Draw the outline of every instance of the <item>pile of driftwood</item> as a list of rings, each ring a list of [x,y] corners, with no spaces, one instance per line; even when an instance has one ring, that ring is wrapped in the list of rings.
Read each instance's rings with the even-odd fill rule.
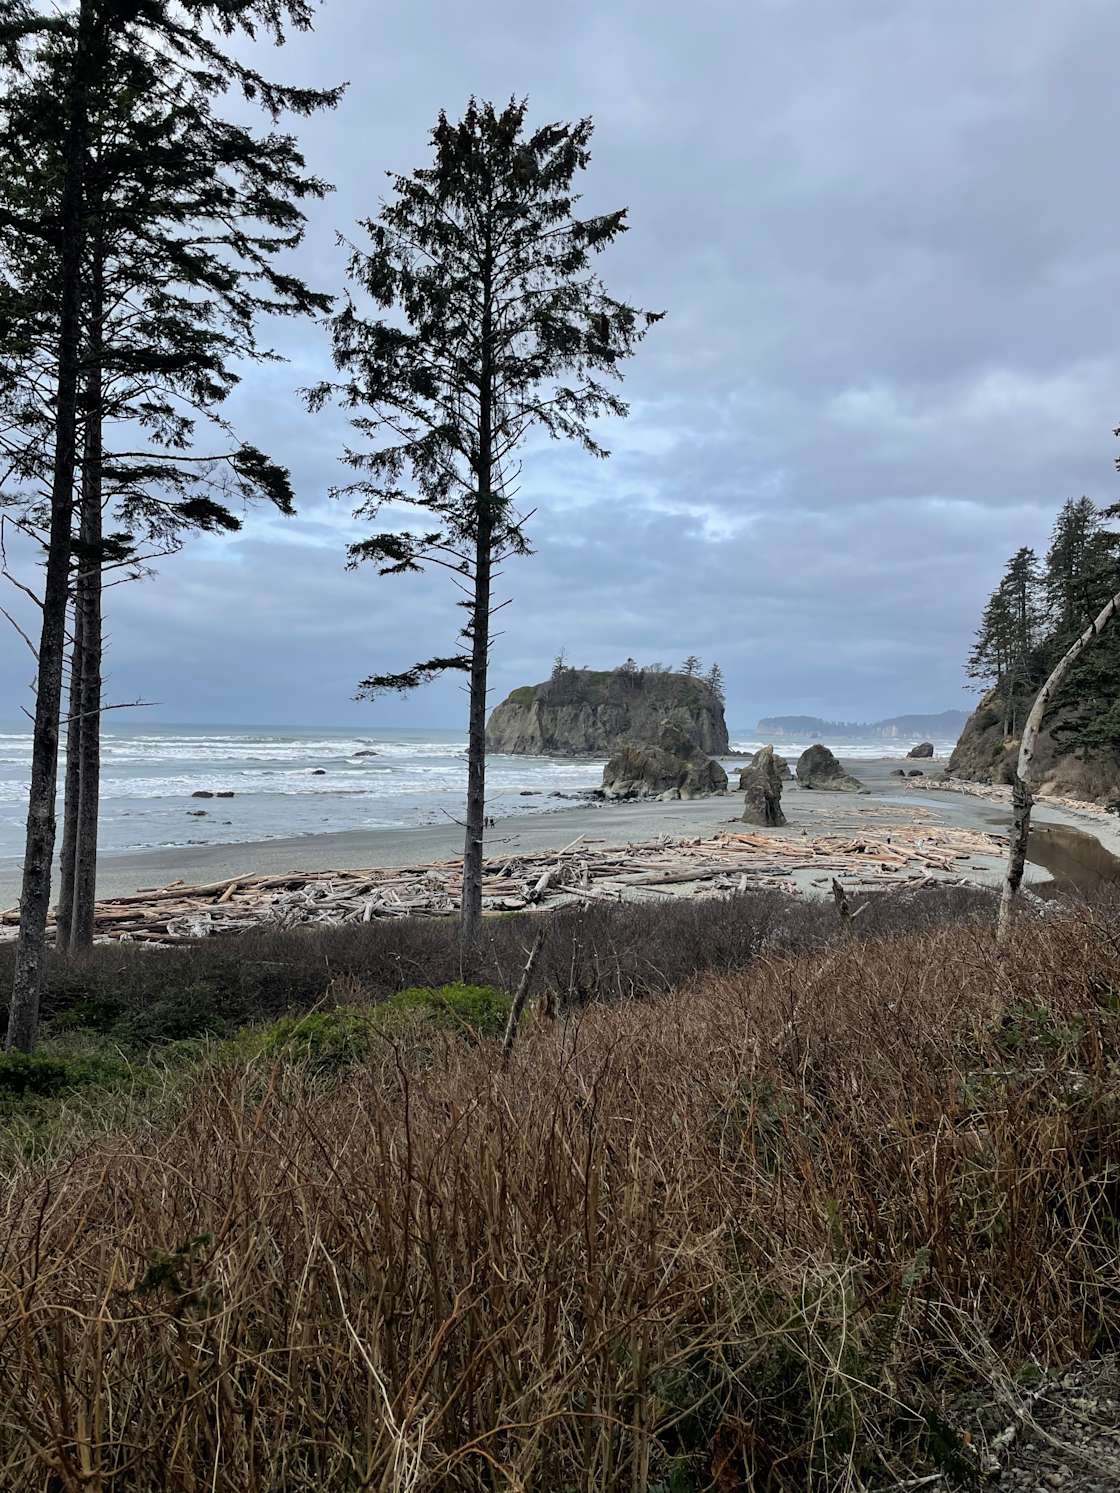
[[[989,835],[920,823],[874,832],[785,837],[761,833],[725,833],[704,839],[670,839],[613,848],[583,836],[559,851],[494,858],[484,864],[483,900],[486,912],[508,912],[578,903],[639,900],[678,895],[718,895],[754,887],[828,886],[835,876],[854,889],[964,876],[973,858],[999,854],[998,842]],[[98,903],[95,933],[102,939],[171,944],[254,927],[288,928],[302,924],[367,923],[375,919],[446,915],[456,910],[462,862],[448,860],[415,867],[241,875],[205,885],[173,884]],[[0,924],[14,925],[19,915],[16,908],[0,915]]]
[[[1012,789],[1009,785],[985,784],[957,778],[946,777],[941,779],[908,779],[903,786],[915,791],[950,791],[1010,806]],[[1045,793],[1037,796],[1036,803],[1041,807],[1056,807],[1086,818],[1112,821],[1114,816],[1102,804]]]

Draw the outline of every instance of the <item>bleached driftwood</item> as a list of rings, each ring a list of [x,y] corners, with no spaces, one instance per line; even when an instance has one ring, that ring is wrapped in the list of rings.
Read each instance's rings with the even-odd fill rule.
[[[725,896],[751,888],[791,889],[800,873],[814,873],[813,885],[839,877],[851,890],[922,884],[932,880],[966,880],[974,857],[993,858],[1003,853],[1002,843],[989,834],[929,824],[919,808],[910,824],[893,823],[872,829],[881,816],[867,813],[868,832],[803,835],[757,832],[725,833],[702,839],[661,839],[613,848],[582,836],[559,851],[496,858],[483,863],[483,908],[496,913],[596,902],[614,903],[679,896]],[[407,867],[241,874],[199,885],[175,884],[106,899],[97,906],[97,938],[155,944],[173,944],[251,928],[362,924],[387,919],[448,916],[458,905],[462,862],[449,860]],[[18,909],[0,913],[0,931],[17,923]]]

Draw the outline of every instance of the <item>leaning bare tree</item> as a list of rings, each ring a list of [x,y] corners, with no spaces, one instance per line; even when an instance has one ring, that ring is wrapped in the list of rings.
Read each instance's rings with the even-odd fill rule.
[[[1032,769],[1039,733],[1045,716],[1070,668],[1087,647],[1102,633],[1120,609],[1120,592],[1116,592],[1062,656],[1037,694],[1023,729],[1013,781],[1013,827],[1009,845],[1007,869],[1000,901],[997,926],[997,943],[1004,945],[1010,935],[1015,905],[1023,877],[1033,808]]]
[[[511,101],[503,110],[472,100],[461,123],[441,116],[432,134],[433,164],[393,179],[393,199],[363,225],[373,247],[352,252],[348,277],[389,316],[363,317],[351,298],[331,322],[335,363],[345,379],[309,390],[312,409],[334,396],[355,412],[353,427],[374,446],[343,455],[360,479],[336,491],[359,499],[356,516],[377,519],[387,506],[408,505],[429,516],[426,528],[378,533],[350,548],[350,562],[373,561],[383,575],[445,567],[463,590],[467,619],[458,653],[417,664],[403,673],[374,675],[360,683],[360,697],[414,687],[449,669],[469,672],[468,788],[461,920],[464,940],[480,933],[485,786],[485,713],[495,570],[507,556],[528,553],[523,516],[514,506],[517,449],[533,426],[604,457],[591,423],[602,414],[625,415],[627,406],[599,377],[615,375],[658,316],[613,299],[588,265],[626,229],[625,210],[578,219],[572,181],[588,164],[591,120],[525,130],[526,103]]]

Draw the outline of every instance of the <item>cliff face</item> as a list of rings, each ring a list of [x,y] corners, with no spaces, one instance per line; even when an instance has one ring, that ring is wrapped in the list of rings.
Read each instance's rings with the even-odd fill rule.
[[[1060,715],[1040,731],[1035,760],[1035,792],[1043,796],[1047,794],[1109,804],[1120,797],[1120,762],[1109,752],[1092,753],[1084,756],[1070,752],[1052,733],[1053,725],[1060,721]],[[1017,759],[1019,739],[1004,737],[1002,703],[996,689],[984,696],[965,726],[948,764],[948,775],[972,781],[999,784],[1010,782]]]
[[[486,742],[489,752],[539,755],[608,756],[621,742],[656,743],[666,720],[675,723],[693,745],[713,756],[728,751],[728,738],[722,703],[710,686],[698,678],[666,673],[564,669],[549,681],[515,690],[494,710],[487,725]]]

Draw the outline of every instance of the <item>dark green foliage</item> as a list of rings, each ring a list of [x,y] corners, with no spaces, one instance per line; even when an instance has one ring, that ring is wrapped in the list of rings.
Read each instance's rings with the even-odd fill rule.
[[[573,182],[589,162],[590,119],[526,130],[526,103],[513,100],[502,110],[472,99],[458,124],[441,113],[432,135],[432,164],[392,179],[392,197],[376,217],[361,224],[371,246],[351,251],[348,278],[373,309],[367,316],[351,295],[331,321],[334,362],[342,378],[307,391],[312,410],[335,398],[347,409],[362,444],[347,449],[342,459],[358,476],[338,492],[356,502],[355,517],[378,521],[386,505],[408,505],[423,513],[428,529],[377,532],[349,549],[350,565],[371,561],[382,575],[413,573],[434,565],[447,570],[464,596],[460,652],[361,680],[359,698],[412,689],[446,670],[469,670],[468,770],[461,919],[464,942],[478,938],[482,922],[481,860],[485,818],[485,720],[495,572],[506,558],[530,553],[523,516],[514,505],[521,445],[534,428],[577,443],[594,455],[606,456],[592,429],[599,416],[626,414],[626,406],[609,383],[658,317],[611,297],[591,267],[595,257],[625,230],[625,210],[579,219]]]
[[[483,508],[495,554],[526,549],[520,523],[501,472],[480,488],[480,465],[507,460],[534,424],[603,456],[588,423],[602,413],[626,414],[626,406],[596,375],[616,373],[655,317],[611,298],[588,268],[591,259],[625,230],[625,211],[577,220],[572,181],[588,162],[591,121],[525,131],[525,104],[512,102],[503,110],[472,102],[458,125],[442,114],[432,134],[433,163],[406,176],[392,176],[394,197],[377,218],[362,222],[372,247],[351,252],[349,278],[378,307],[404,316],[364,318],[351,299],[331,321],[334,355],[344,381],[310,390],[313,408],[335,397],[354,413],[354,429],[374,442],[368,450],[348,449],[344,458],[361,476],[339,492],[360,500],[356,515],[375,519],[386,502],[412,502],[437,518],[437,529],[427,534],[379,534],[351,548],[351,561],[373,560],[385,574],[441,563],[466,576]],[[492,420],[485,439],[479,428],[480,402],[492,401]]]
[[[125,1061],[102,1054],[85,1055],[33,1054],[12,1051],[0,1054],[0,1116],[25,1111],[34,1101],[60,1098],[88,1087],[116,1087],[129,1076],[130,1070]]]
[[[1016,735],[1036,694],[1060,658],[1120,587],[1120,536],[1109,524],[1120,515],[1118,507],[1098,509],[1091,499],[1067,499],[1056,518],[1044,566],[1040,568],[1033,551],[1022,547],[1010,560],[999,586],[987,602],[966,670],[985,689],[996,687],[1006,736]],[[1120,756],[1120,632],[1113,628],[1084,651],[1069,670],[1054,701],[1052,734],[1064,749],[1081,753],[1104,752]]]
[[[260,497],[291,513],[293,496],[287,471],[234,434],[219,409],[238,380],[237,363],[272,357],[258,346],[256,322],[261,313],[289,316],[325,310],[331,302],[276,266],[277,255],[298,245],[303,231],[302,201],[323,196],[326,185],[309,173],[291,135],[258,131],[217,117],[213,104],[232,82],[275,117],[332,105],[339,92],[282,88],[222,52],[206,31],[163,0],[97,0],[103,31],[100,59],[89,89],[85,180],[87,320],[103,305],[98,321],[100,393],[95,417],[106,427],[101,486],[120,523],[116,553],[93,558],[119,565],[142,543],[166,550],[191,530],[238,529],[234,507]],[[20,415],[2,440],[20,478],[33,477],[46,458],[50,414],[33,392],[49,372],[55,313],[53,252],[49,244],[9,227],[0,244],[5,270],[0,286],[9,334],[0,340],[0,386]],[[45,222],[54,217],[66,76],[77,65],[70,31],[64,26],[27,51],[21,75],[9,86],[0,118],[1,206]],[[310,24],[310,5],[204,1],[184,8],[200,23],[212,23],[223,36],[237,30],[278,32],[286,13],[297,28]],[[27,501],[32,524],[40,518],[33,499],[16,490],[7,501]]]
[[[464,1034],[479,1038],[500,1036],[504,1030],[510,1013],[511,1000],[509,996],[491,986],[466,984],[461,981],[435,989],[428,987],[411,987],[392,997],[388,1003],[390,1009],[420,1013]]]
[[[316,1010],[300,1016],[287,1016],[266,1029],[260,1039],[260,1050],[267,1055],[283,1056],[299,1062],[316,1074],[335,1073],[366,1057],[377,1045],[394,1036],[397,1017],[433,1024],[471,1040],[497,1037],[503,1032],[510,1008],[510,997],[489,986],[470,986],[458,982],[437,988],[413,987],[399,992],[378,1006],[341,1006],[333,1010]]]
[[[1043,621],[1041,598],[1042,582],[1035,553],[1024,546],[1010,559],[999,585],[988,601],[967,667],[967,674],[985,687],[998,686],[1004,705],[1004,734],[1012,735],[1025,716],[1034,695],[1046,676],[1045,654],[1040,647]]]

